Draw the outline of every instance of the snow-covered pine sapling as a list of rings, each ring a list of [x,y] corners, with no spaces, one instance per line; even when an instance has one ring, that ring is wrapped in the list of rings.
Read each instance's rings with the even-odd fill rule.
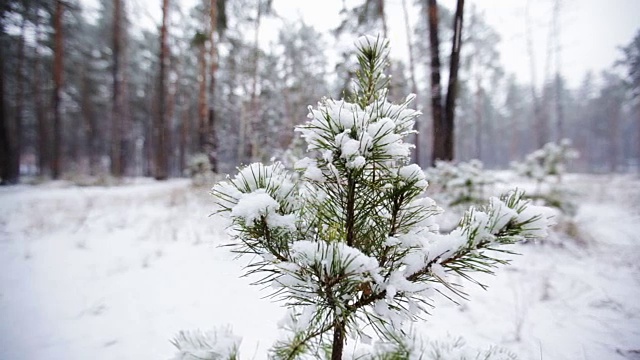
[[[448,206],[480,204],[486,201],[485,194],[485,189],[496,183],[496,179],[486,171],[483,170],[483,165],[480,160],[474,159],[467,162],[461,162],[457,163],[442,161],[437,161],[434,167],[429,168],[425,171],[427,181],[429,182],[431,190],[438,193],[437,200],[442,204]]]
[[[408,107],[415,95],[409,95],[402,104],[392,104],[387,99],[387,78],[383,71],[388,64],[389,44],[386,39],[364,36],[355,41],[359,67],[352,97],[345,100],[322,99],[316,108],[310,107],[308,121],[297,128],[308,145],[308,156],[296,164],[298,175],[287,172],[281,164],[266,165],[255,163],[240,169],[237,175],[214,186],[212,190],[219,212],[232,220],[234,250],[241,254],[249,254],[257,258],[247,268],[247,273],[261,275],[256,284],[272,285],[273,296],[284,301],[290,312],[282,327],[290,330],[289,337],[275,344],[271,351],[272,358],[289,359],[326,356],[334,360],[342,359],[346,340],[371,339],[375,335],[384,338],[390,327],[399,328],[405,320],[416,320],[426,313],[434,287],[443,285],[453,293],[464,296],[463,289],[448,283],[448,274],[456,274],[473,281],[472,272],[488,272],[505,261],[492,256],[492,251],[507,251],[501,247],[521,240],[544,237],[549,224],[543,208],[529,205],[517,191],[490,200],[486,206],[469,210],[451,234],[440,234],[433,216],[441,212],[432,199],[423,196],[427,183],[422,169],[416,164],[408,164],[411,145],[403,140],[413,132],[414,119],[421,113]]]
[[[551,142],[547,143],[541,148],[527,155],[522,162],[513,162],[510,166],[520,175],[534,180],[539,184],[554,178],[557,183],[562,182],[562,177],[566,170],[568,163],[579,156],[579,152],[572,147],[572,143],[570,139],[562,139],[558,144]]]
[[[518,175],[529,179],[535,181],[536,185],[535,192],[529,194],[528,197],[534,200],[539,200],[546,205],[556,207],[566,214],[572,215],[575,213],[576,207],[571,198],[573,194],[568,190],[561,187],[562,178],[570,161],[579,157],[579,152],[572,147],[572,143],[570,139],[563,139],[558,143],[549,142],[541,148],[527,155],[522,162],[514,162],[510,165]]]
[[[197,153],[192,156],[189,160],[187,171],[187,173],[191,178],[194,186],[202,186],[213,181],[214,177],[211,164],[208,155],[201,153]]]

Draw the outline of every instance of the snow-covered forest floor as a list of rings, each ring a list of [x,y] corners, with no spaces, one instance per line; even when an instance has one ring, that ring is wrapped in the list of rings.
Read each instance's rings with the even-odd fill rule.
[[[175,351],[169,341],[180,329],[207,329],[228,323],[242,339],[241,359],[265,359],[267,348],[278,338],[277,323],[285,313],[279,304],[262,298],[269,293],[249,285],[252,279],[240,278],[246,259],[236,260],[227,248],[217,247],[227,241],[223,220],[208,216],[213,206],[206,188],[193,188],[188,180],[161,182],[137,180],[128,185],[113,187],[75,187],[61,181],[34,186],[22,185],[0,189],[0,359],[67,359],[169,359]],[[496,276],[478,276],[490,288],[486,291],[472,284],[465,284],[470,300],[457,305],[439,297],[429,319],[414,326],[420,337],[438,341],[461,335],[473,347],[503,346],[523,359],[640,359],[640,179],[636,176],[608,175],[568,175],[565,183],[578,192],[578,213],[564,231],[558,231],[545,243],[520,245],[513,249],[523,255],[513,257],[513,265],[497,270]]]

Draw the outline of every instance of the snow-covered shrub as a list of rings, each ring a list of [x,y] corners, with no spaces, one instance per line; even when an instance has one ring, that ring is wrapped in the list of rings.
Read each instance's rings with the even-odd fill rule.
[[[172,360],[238,360],[238,350],[241,338],[233,334],[230,328],[226,327],[224,328],[217,328],[207,332],[197,331],[181,331],[171,342],[178,350]]]
[[[211,165],[210,161],[207,155],[203,153],[199,153],[193,155],[189,160],[187,171],[189,176],[191,177],[192,181],[195,186],[202,186],[210,183],[214,180],[214,176]]]
[[[573,199],[573,193],[562,186],[562,177],[566,172],[567,165],[573,159],[577,158],[579,154],[571,145],[571,139],[563,139],[558,144],[550,142],[526,156],[525,160],[519,163],[514,161],[511,166],[517,174],[536,182],[536,188],[535,192],[529,194],[529,198],[539,200],[545,205],[555,207],[561,210],[563,213],[571,216],[575,214],[576,208]]]
[[[433,197],[438,200],[441,204],[449,206],[477,204],[484,202],[487,189],[495,184],[496,180],[493,176],[483,169],[483,163],[479,160],[475,159],[468,162],[460,162],[456,164],[451,162],[441,161],[437,161],[434,167],[429,168],[425,171],[427,179],[430,185],[430,192],[435,193]]]
[[[516,173],[524,177],[534,180],[539,183],[553,179],[557,182],[560,182],[570,160],[577,158],[579,154],[575,149],[571,147],[572,143],[570,139],[562,139],[558,144],[551,142],[547,143],[540,149],[536,150],[525,157],[522,162],[512,162],[512,167]]]
[[[275,359],[318,358],[328,354],[333,359],[341,359],[346,339],[388,338],[389,328],[400,328],[405,321],[419,319],[425,315],[435,291],[463,295],[462,289],[447,280],[452,273],[472,281],[472,272],[489,272],[506,261],[493,256],[494,251],[509,252],[502,247],[523,240],[545,237],[549,222],[545,209],[528,203],[521,192],[511,191],[498,198],[491,198],[486,205],[468,210],[455,230],[448,234],[440,233],[433,217],[442,211],[432,199],[423,196],[428,184],[423,171],[417,164],[408,164],[411,145],[403,140],[412,133],[415,120],[421,113],[408,107],[415,96],[410,94],[402,104],[392,104],[387,99],[387,77],[382,73],[388,62],[389,45],[387,40],[363,35],[356,43],[359,67],[352,98],[344,100],[322,99],[316,108],[309,107],[308,121],[296,129],[306,141],[309,157],[297,162],[297,177],[278,163],[270,165],[255,163],[240,169],[237,175],[215,185],[212,190],[219,213],[230,218],[236,253],[253,255],[254,260],[247,268],[247,273],[261,276],[255,283],[271,286],[273,297],[284,301],[290,312],[280,326],[288,331],[286,337],[274,345],[270,353]]]

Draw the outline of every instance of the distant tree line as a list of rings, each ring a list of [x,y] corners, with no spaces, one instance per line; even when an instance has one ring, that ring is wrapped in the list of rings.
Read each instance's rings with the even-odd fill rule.
[[[389,34],[385,0],[363,0],[342,8],[343,21],[330,37],[299,20],[283,19],[274,11],[273,0],[200,0],[193,9],[184,9],[174,0],[157,0],[163,16],[156,29],[141,28],[132,16],[148,16],[128,0],[102,0],[97,13],[88,13],[78,0],[13,0],[0,3],[0,177],[3,183],[17,183],[21,175],[58,179],[77,175],[150,176],[160,179],[184,175],[190,157],[206,153],[215,172],[229,172],[239,164],[301,155],[303,150],[290,129],[304,120],[308,106],[327,94],[340,98],[349,91],[350,82],[330,80],[352,77],[352,60],[345,54],[331,70],[329,52],[336,42],[365,33]],[[418,127],[414,157],[423,166],[437,159],[480,159],[490,167],[505,167],[511,159],[520,157],[546,142],[569,136],[583,156],[574,165],[581,171],[622,171],[638,169],[640,156],[640,33],[620,52],[620,65],[599,75],[587,74],[579,89],[568,89],[559,71],[533,96],[528,85],[520,84],[502,68],[496,47],[499,37],[478,11],[459,0],[453,11],[439,5],[435,0],[403,1],[408,35],[406,44],[392,44],[392,48],[410,47],[409,64],[395,58],[391,61],[391,99],[396,94],[417,93],[417,105],[425,114]],[[266,20],[283,22],[277,40],[266,47],[261,46],[261,31]],[[416,23],[407,18],[413,9],[420,14]]]

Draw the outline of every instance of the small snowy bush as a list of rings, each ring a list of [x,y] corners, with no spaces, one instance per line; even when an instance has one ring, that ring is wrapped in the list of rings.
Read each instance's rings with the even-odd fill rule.
[[[435,191],[438,195],[437,200],[448,206],[478,204],[485,201],[485,194],[488,188],[494,185],[496,181],[494,177],[483,169],[483,163],[479,160],[475,159],[468,162],[453,163],[444,161],[437,161],[435,166],[426,170],[426,178],[429,182],[431,191]]]
[[[562,176],[566,171],[566,167],[570,160],[577,158],[579,154],[576,150],[572,148],[570,139],[562,139],[558,144],[551,142],[546,144],[540,149],[536,150],[525,157],[524,161],[520,162],[513,162],[512,167],[516,173],[540,183],[554,179],[558,182],[562,181]]]
[[[580,155],[575,149],[571,147],[571,140],[567,139],[562,139],[559,144],[553,143],[547,143],[542,148],[537,150],[526,156],[523,162],[513,162],[512,167],[517,174],[527,178],[536,182],[536,188],[535,192],[529,195],[529,198],[541,201],[544,205],[555,207],[559,209],[565,214],[570,215],[574,215],[576,210],[576,206],[573,201],[573,193],[562,187],[562,177],[566,172],[566,167],[571,160],[576,158]]]
[[[188,165],[187,171],[189,176],[191,177],[192,181],[195,186],[202,186],[212,182],[214,178],[210,161],[207,155],[202,153],[198,153],[193,155],[190,159]]]
[[[237,253],[250,255],[255,259],[247,268],[247,273],[260,276],[255,283],[271,286],[273,297],[282,300],[290,311],[280,326],[289,332],[271,350],[271,357],[277,359],[320,358],[342,359],[346,342],[360,340],[365,343],[376,337],[382,341],[389,341],[392,328],[401,329],[404,322],[422,318],[432,303],[431,298],[437,292],[464,295],[463,289],[447,280],[452,274],[473,281],[472,272],[492,273],[492,269],[507,261],[493,256],[494,252],[510,252],[503,247],[522,240],[545,237],[549,224],[545,208],[530,205],[520,192],[512,191],[498,198],[492,198],[483,206],[469,209],[451,233],[442,235],[433,217],[443,211],[429,198],[423,196],[428,184],[423,171],[417,164],[408,164],[411,145],[403,140],[413,132],[414,121],[421,113],[408,107],[415,95],[410,95],[399,105],[387,101],[387,77],[382,73],[388,62],[389,45],[387,40],[363,35],[356,43],[358,66],[353,97],[345,100],[324,99],[314,108],[310,107],[308,121],[296,129],[307,143],[309,156],[296,163],[297,176],[278,163],[267,165],[255,163],[240,169],[237,175],[215,185],[212,190],[219,213],[231,219],[234,241],[231,245]]]

